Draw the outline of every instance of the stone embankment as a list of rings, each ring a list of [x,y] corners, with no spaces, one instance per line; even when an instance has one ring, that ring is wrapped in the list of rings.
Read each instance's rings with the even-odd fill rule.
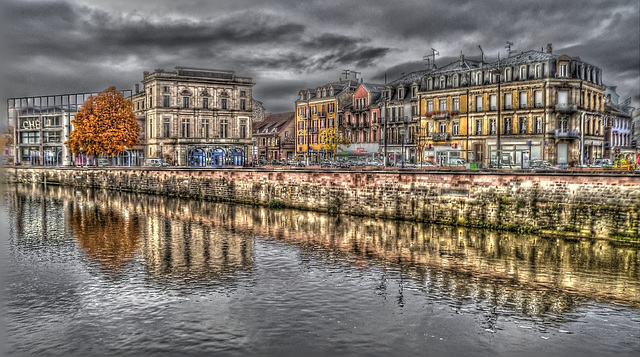
[[[519,231],[538,231],[542,233],[631,240],[638,240],[640,236],[640,174],[569,172],[538,173],[526,172],[505,172],[390,170],[349,171],[345,170],[296,169],[219,169],[83,168],[31,168],[14,167],[5,169],[6,182],[53,184],[98,188],[197,198],[207,200],[224,201],[350,214]]]

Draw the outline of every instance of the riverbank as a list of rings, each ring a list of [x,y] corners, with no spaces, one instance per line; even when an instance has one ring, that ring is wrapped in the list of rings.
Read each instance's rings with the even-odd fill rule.
[[[90,187],[231,202],[366,216],[421,221],[443,224],[590,238],[604,238],[634,241],[640,240],[640,175],[603,172],[541,172],[505,171],[491,172],[452,170],[374,170],[278,169],[193,169],[175,168],[163,169],[139,168],[57,168],[10,167],[4,170],[7,182],[50,184],[81,187]]]

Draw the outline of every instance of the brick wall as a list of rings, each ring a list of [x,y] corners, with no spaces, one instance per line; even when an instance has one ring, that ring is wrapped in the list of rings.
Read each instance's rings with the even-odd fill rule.
[[[9,168],[4,171],[9,182],[59,184],[171,195],[203,199],[278,206],[282,205],[302,209],[482,227],[525,231],[538,229],[555,234],[572,234],[590,237],[640,237],[640,175],[626,175],[566,172],[549,174],[512,173],[395,171],[273,170],[226,169],[214,170],[186,169],[70,169]]]

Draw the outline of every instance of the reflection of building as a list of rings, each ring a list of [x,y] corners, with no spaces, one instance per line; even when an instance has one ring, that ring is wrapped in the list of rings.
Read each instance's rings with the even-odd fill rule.
[[[257,160],[270,162],[276,159],[295,159],[295,112],[287,112],[289,113],[267,114],[262,122],[256,123],[253,136],[256,142]]]
[[[240,77],[231,71],[177,67],[171,72],[157,69],[154,73],[144,72],[142,91],[136,91],[132,99],[136,115],[143,118],[146,135],[146,156],[162,158],[173,165],[203,166],[245,165],[251,144],[252,120],[254,116],[252,109],[252,80],[248,77]]]
[[[69,137],[72,127],[71,121],[75,118],[75,114],[89,97],[97,95],[97,91],[90,93],[83,93],[13,98],[7,99],[7,106],[9,123],[14,129],[15,146],[14,159],[16,163],[50,166],[72,165],[74,163],[93,164],[93,158],[80,155],[74,157],[64,143]],[[136,165],[136,158],[143,153],[132,150],[127,150],[116,157],[118,165],[127,166]],[[131,95],[131,90],[122,91],[125,98]]]

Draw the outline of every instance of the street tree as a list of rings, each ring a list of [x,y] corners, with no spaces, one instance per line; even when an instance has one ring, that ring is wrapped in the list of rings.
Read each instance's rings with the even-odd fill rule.
[[[336,127],[331,127],[322,130],[320,136],[321,143],[323,148],[326,152],[330,152],[334,155],[336,154],[338,149],[342,146],[346,146],[351,144],[350,138],[346,137],[343,133],[338,131]]]
[[[73,154],[102,155],[113,157],[129,148],[139,144],[139,136],[140,127],[135,119],[131,100],[126,100],[121,92],[117,91],[113,86],[95,96],[92,96],[85,101],[71,122],[74,127],[66,144]]]

